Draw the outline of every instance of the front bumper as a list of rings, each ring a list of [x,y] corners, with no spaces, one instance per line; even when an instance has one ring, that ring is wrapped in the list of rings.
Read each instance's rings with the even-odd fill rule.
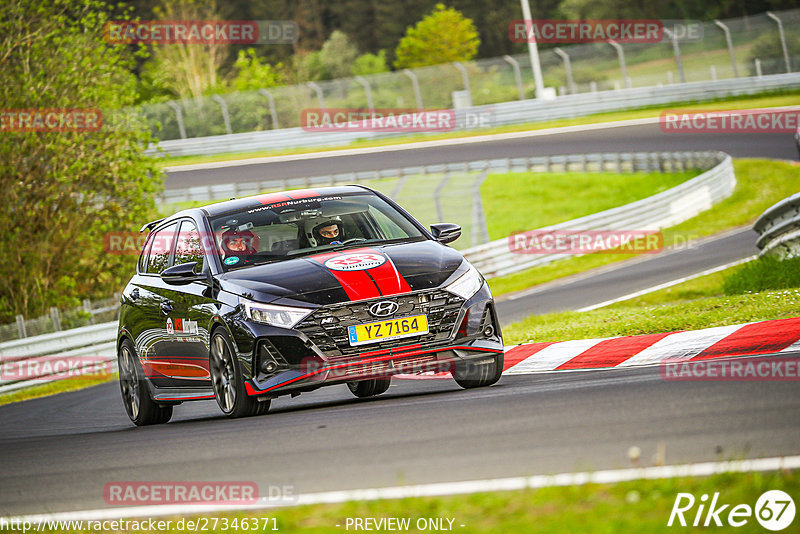
[[[309,391],[325,385],[376,378],[383,378],[399,374],[418,374],[430,372],[451,372],[457,362],[466,362],[477,363],[503,353],[503,348],[483,346],[482,342],[466,345],[457,345],[420,349],[415,345],[386,350],[384,354],[370,354],[365,357],[349,359],[345,361],[325,362],[317,366],[311,363],[303,369],[284,371],[262,381],[252,379],[245,382],[246,392],[252,396],[277,396],[299,391]]]
[[[331,350],[318,340],[328,341],[332,337],[308,336],[302,330],[282,331],[280,336],[272,329],[268,331],[255,327],[252,342],[246,344],[251,351],[247,358],[251,372],[244,383],[248,395],[275,397],[286,394],[313,390],[324,385],[404,374],[415,374],[452,371],[454,365],[461,362],[481,363],[504,352],[502,338],[488,285],[483,286],[470,300],[460,302],[454,315],[447,311],[453,307],[437,306],[439,324],[451,323],[445,338],[443,328],[434,339],[430,336],[400,340],[389,345],[380,343],[341,350]],[[277,362],[273,370],[265,373],[265,364],[268,360]]]

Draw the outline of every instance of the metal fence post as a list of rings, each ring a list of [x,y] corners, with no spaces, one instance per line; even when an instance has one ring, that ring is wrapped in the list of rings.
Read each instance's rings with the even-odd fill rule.
[[[418,79],[415,73],[409,69],[405,69],[401,72],[411,79],[412,83],[413,90],[415,97],[417,108],[419,111],[423,111],[423,104],[419,84]]]
[[[50,317],[53,325],[54,331],[61,331],[61,325],[60,316],[58,308],[54,307],[50,307]]]
[[[552,50],[563,59],[566,74],[567,82],[567,86],[571,95],[576,93],[576,86],[574,80],[572,71],[571,62],[569,55],[560,48],[557,47]]]
[[[271,116],[273,129],[279,129],[280,127],[274,99],[273,94],[265,89],[260,89],[259,93],[264,96],[268,99]]]
[[[18,314],[15,317],[18,333],[20,338],[24,338],[28,336],[27,335],[24,317]]]
[[[755,58],[754,60],[755,64],[756,72],[757,77],[760,78],[762,77],[762,69],[761,62],[759,58]]]
[[[472,246],[476,246],[485,243],[489,241],[488,230],[485,217],[480,190],[483,183],[488,177],[489,170],[487,161],[487,166],[479,175],[473,185],[473,225],[471,238],[472,242]]]
[[[465,66],[461,62],[457,61],[452,63],[455,68],[461,73],[463,83],[465,90],[469,93],[470,97],[470,101],[472,101],[472,97],[469,79],[467,71]]]
[[[372,95],[371,88],[367,79],[362,76],[355,76],[355,80],[362,85],[365,91],[368,108],[371,114],[374,113],[374,107]]]
[[[735,58],[733,46],[729,28],[725,24],[720,21],[715,19],[714,24],[721,28],[724,33],[734,75],[734,77],[739,77],[738,70]]]
[[[437,222],[444,222],[444,218],[441,203],[441,192],[446,185],[450,178],[450,172],[446,169],[443,177],[437,185],[434,191],[434,200],[437,216]]]
[[[182,139],[186,139],[187,137],[181,108],[176,102],[172,101],[168,101],[167,104],[169,106],[175,111],[176,116],[176,120],[178,124],[179,132]]]
[[[618,58],[620,65],[623,82],[626,88],[631,88],[631,80],[628,78],[627,73],[625,57],[623,48],[620,44],[610,38],[607,43],[614,47],[617,52]]]
[[[524,91],[519,64],[512,56],[508,55],[504,55],[503,58],[505,61],[511,65],[514,73],[515,81],[518,90],[519,100],[525,100]]]
[[[232,134],[231,124],[226,103],[219,95],[213,95],[212,98],[214,101],[218,103],[221,109],[224,122],[227,134]]]
[[[787,74],[791,72],[791,66],[787,47],[783,25],[781,19],[771,12],[769,11],[765,14],[777,23],[784,59]]]
[[[314,82],[307,82],[306,85],[313,90],[316,94],[318,101],[320,109],[325,109],[325,105],[322,90],[320,86]]]
[[[664,32],[672,41],[672,45],[677,67],[679,74],[679,78],[681,83],[686,83],[685,73],[683,67],[682,60],[677,37],[678,35],[664,27]]]

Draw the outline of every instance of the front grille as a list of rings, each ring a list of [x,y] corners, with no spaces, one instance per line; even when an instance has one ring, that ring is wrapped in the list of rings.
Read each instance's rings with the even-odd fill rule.
[[[411,344],[433,344],[450,338],[464,300],[456,296],[441,290],[427,290],[404,295],[386,297],[353,303],[345,303],[326,306],[315,311],[295,327],[309,337],[314,344],[331,358]],[[387,319],[398,318],[424,313],[428,319],[429,333],[424,335],[362,345],[354,347],[350,346],[347,327]],[[379,301],[394,301],[399,307],[394,316],[382,318],[372,316],[368,311],[369,306]]]

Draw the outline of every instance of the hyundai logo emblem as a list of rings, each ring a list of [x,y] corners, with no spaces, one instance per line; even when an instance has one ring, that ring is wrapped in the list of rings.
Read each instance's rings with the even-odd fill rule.
[[[384,317],[392,315],[398,310],[399,306],[397,303],[390,301],[382,301],[374,304],[370,306],[368,310],[371,315],[378,317]]]

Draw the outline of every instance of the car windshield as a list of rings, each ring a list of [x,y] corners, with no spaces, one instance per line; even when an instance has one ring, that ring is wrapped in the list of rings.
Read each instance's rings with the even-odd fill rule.
[[[353,247],[421,240],[425,238],[422,232],[409,220],[389,204],[375,194],[367,192],[315,197],[299,200],[273,202],[260,207],[231,212],[211,218],[211,224],[224,271],[312,254],[327,252]]]

